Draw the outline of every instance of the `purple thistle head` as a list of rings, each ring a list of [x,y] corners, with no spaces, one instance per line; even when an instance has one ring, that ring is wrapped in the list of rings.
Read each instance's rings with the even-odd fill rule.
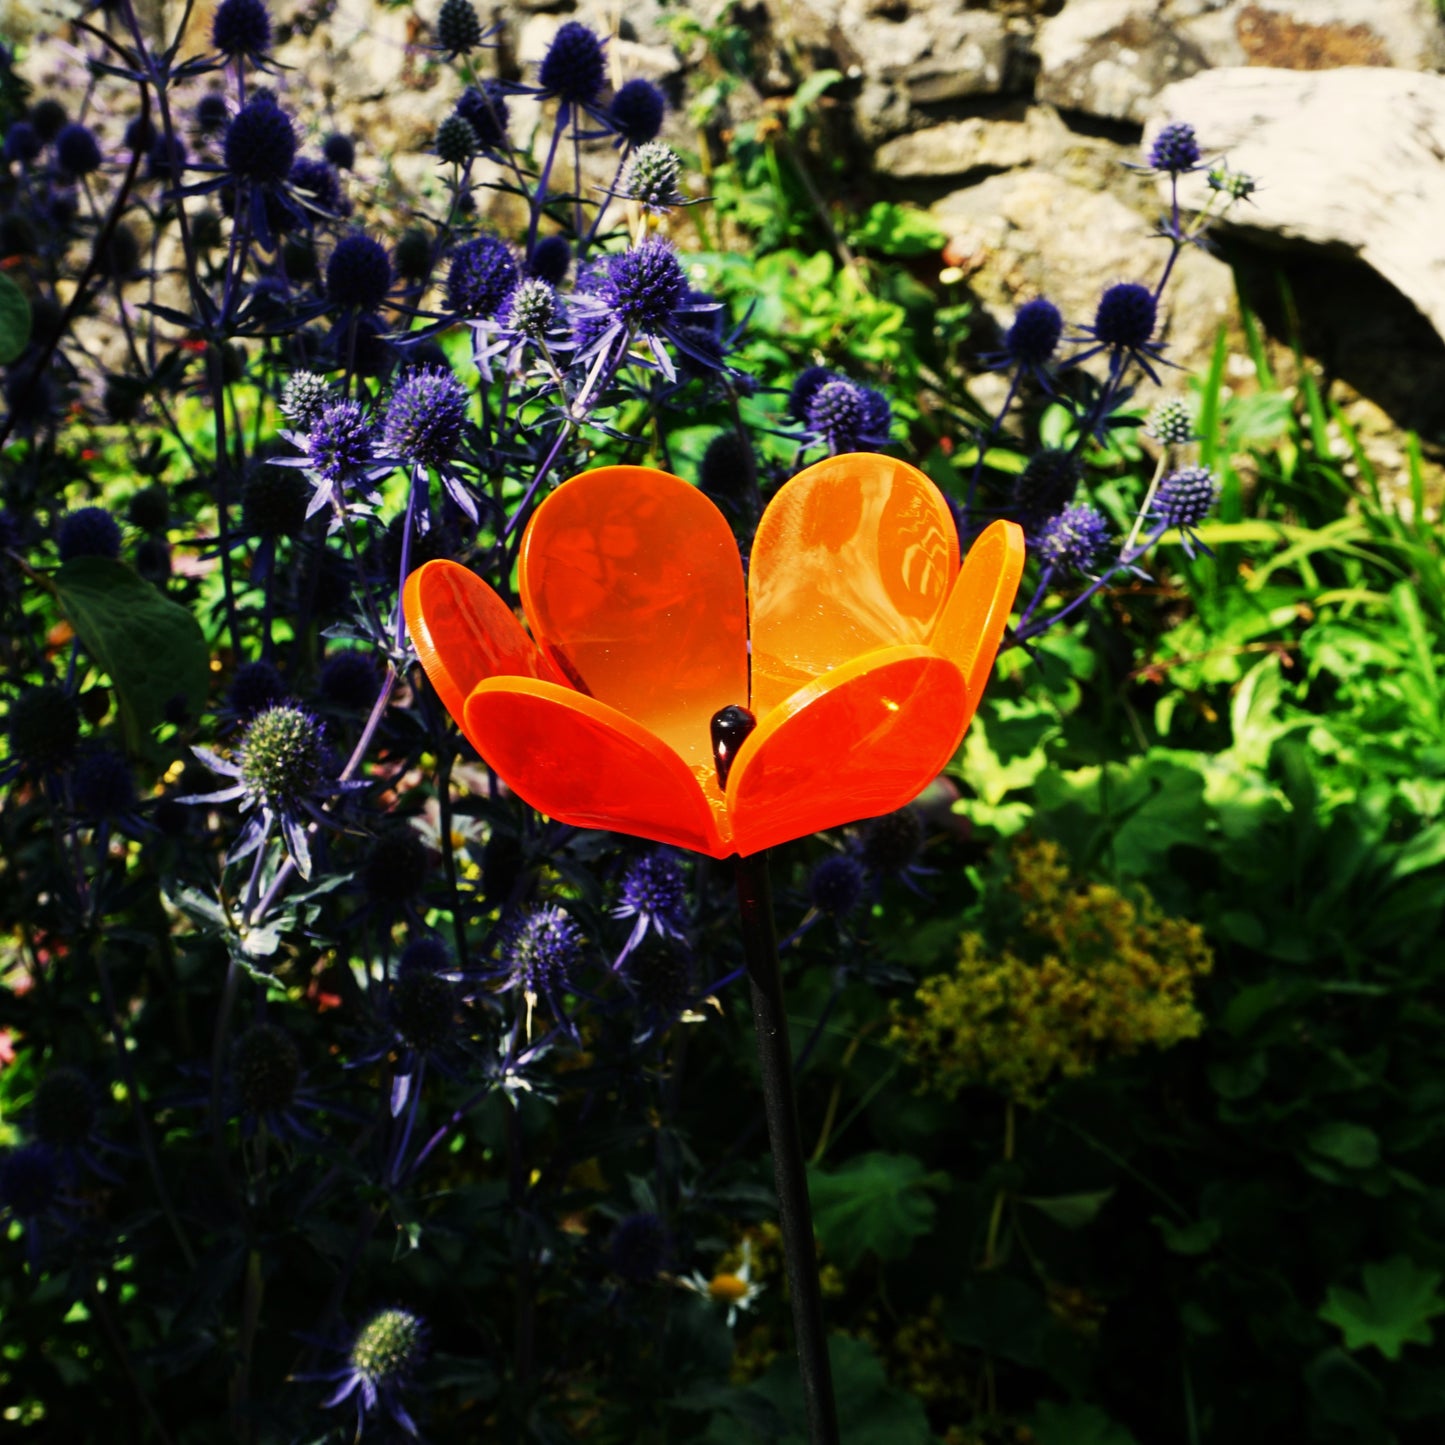
[[[1037,550],[1045,566],[1065,571],[1074,571],[1087,575],[1092,573],[1110,543],[1109,525],[1104,516],[1091,506],[1081,504],[1067,507],[1044,525],[1037,542]]]
[[[804,369],[797,377],[790,392],[787,407],[788,414],[801,423],[806,423],[813,398],[821,387],[839,378],[836,373],[824,366],[814,365]]]
[[[358,231],[352,231],[338,241],[328,261],[326,273],[327,296],[334,306],[368,313],[378,308],[386,298],[392,284],[392,266],[385,248],[376,240]]]
[[[114,560],[119,557],[122,541],[121,528],[108,510],[97,505],[77,509],[64,515],[57,530],[57,547],[61,561],[66,562],[83,557],[101,557]]]
[[[440,467],[452,461],[460,444],[467,417],[468,394],[462,384],[448,369],[437,368],[408,371],[396,385],[386,411],[382,435],[382,449],[385,454],[413,464]]]
[[[608,308],[630,327],[642,333],[658,331],[673,320],[678,310],[689,297],[690,289],[685,272],[671,244],[656,237],[612,258],[596,292]]]
[[[32,1123],[39,1141],[55,1149],[74,1149],[83,1143],[94,1126],[97,1114],[97,1096],[85,1074],[79,1068],[61,1065],[49,1069],[38,1082],[32,1106]]]
[[[686,919],[686,889],[684,873],[674,858],[662,852],[653,852],[636,859],[626,870],[621,881],[619,905],[615,912],[618,917],[646,917],[663,932],[681,936]]]
[[[1062,335],[1063,319],[1057,307],[1046,298],[1037,297],[1019,307],[1004,339],[1004,351],[1009,361],[1016,365],[1032,368],[1042,367],[1053,357]]]
[[[436,23],[435,33],[438,44],[443,53],[450,57],[457,57],[468,54],[479,45],[483,37],[483,29],[472,0],[443,0]]]
[[[291,1033],[278,1024],[264,1021],[249,1026],[237,1038],[232,1050],[231,1065],[232,1078],[241,1107],[245,1114],[255,1117],[284,1113],[294,1101],[302,1073],[300,1051]]]
[[[330,164],[343,171],[353,169],[357,155],[355,145],[350,137],[339,133],[332,133],[326,137],[322,147],[324,157]]]
[[[375,661],[371,654],[359,648],[346,648],[328,655],[321,669],[318,686],[322,701],[333,707],[358,712],[372,705],[378,693],[380,680]]]
[[[568,105],[589,105],[596,100],[605,80],[605,60],[602,40],[587,26],[577,21],[568,21],[559,28],[544,56],[539,69],[540,92],[546,97],[555,98]]]
[[[17,120],[11,124],[5,135],[3,157],[7,163],[29,164],[39,157],[43,148],[43,141],[33,125],[27,120]]]
[[[332,486],[338,486],[350,481],[372,461],[373,428],[357,402],[347,399],[324,406],[312,425],[306,440],[306,452],[310,468]]]
[[[268,95],[259,95],[243,107],[231,121],[227,129],[223,148],[225,165],[232,174],[242,180],[263,184],[276,184],[286,179],[296,158],[297,140],[291,120]]]
[[[237,668],[228,691],[229,708],[240,720],[247,721],[259,713],[286,700],[291,693],[284,679],[274,665],[264,660],[257,660],[242,664]]]
[[[1171,122],[1162,127],[1158,133],[1149,153],[1149,165],[1153,170],[1177,175],[1187,173],[1197,168],[1202,157],[1194,128],[1187,123]]]
[[[510,929],[501,949],[501,960],[513,983],[531,997],[555,995],[567,990],[583,959],[583,938],[577,924],[563,908],[553,903],[530,908]]]
[[[1213,507],[1218,494],[1218,485],[1211,469],[1200,466],[1188,466],[1169,473],[1160,482],[1153,504],[1153,516],[1170,528],[1186,531],[1195,527],[1206,518]]]
[[[152,179],[168,184],[181,180],[188,163],[188,155],[185,145],[177,135],[168,140],[164,135],[158,135],[150,145],[147,158],[147,175]]]
[[[35,102],[30,108],[28,119],[43,142],[47,144],[55,140],[69,118],[64,106],[57,98],[46,96]]]
[[[891,408],[882,394],[842,377],[832,377],[814,390],[807,406],[807,424],[809,429],[824,439],[833,453],[856,451],[863,445],[885,443],[891,423]]]
[[[670,1251],[670,1235],[663,1221],[655,1213],[643,1212],[626,1216],[617,1223],[608,1246],[608,1262],[613,1272],[627,1283],[640,1285],[653,1281],[667,1267]]]
[[[0,1206],[7,1208],[19,1219],[31,1220],[45,1213],[55,1202],[60,1180],[58,1164],[53,1152],[46,1144],[37,1142],[13,1150],[0,1159]]]
[[[444,1048],[454,1037],[457,1029],[459,998],[457,988],[424,958],[414,953],[415,943],[403,956],[388,994],[388,1011],[392,1026],[403,1045],[419,1054],[432,1054]]]
[[[263,0],[222,0],[215,11],[212,28],[212,42],[216,50],[229,58],[244,57],[253,58],[264,54],[271,42],[272,28],[270,18]]]
[[[808,881],[808,892],[811,905],[820,913],[836,918],[841,918],[852,912],[862,900],[865,884],[865,874],[861,865],[850,853],[836,853],[822,860],[813,871]]]
[[[1059,512],[1072,501],[1083,475],[1082,465],[1073,452],[1062,449],[1046,448],[1032,457],[1015,483],[1013,501],[1015,513],[1030,528],[1036,527]]]
[[[129,763],[121,753],[111,747],[97,746],[82,751],[75,763],[70,779],[72,796],[77,813],[84,819],[93,822],[105,822],[120,818],[134,810],[137,800],[134,780]]]
[[[637,147],[655,139],[661,129],[666,107],[665,99],[660,89],[650,81],[640,77],[626,82],[614,95],[608,111],[608,117],[615,131],[628,146]]]
[[[91,130],[80,122],[71,122],[64,125],[55,139],[55,152],[57,161],[63,170],[74,176],[89,174],[100,168],[102,157],[98,142]]]
[[[1096,311],[1092,334],[1104,346],[1128,350],[1139,350],[1146,346],[1152,338],[1157,318],[1157,303],[1150,289],[1138,283],[1118,283],[1105,289]]]
[[[25,689],[10,703],[6,721],[10,755],[31,776],[50,772],[68,762],[75,752],[80,738],[80,715],[75,700],[62,688],[54,683]]]
[[[242,495],[242,517],[246,531],[262,537],[295,537],[301,532],[307,517],[311,493],[305,478],[292,470],[267,466],[258,469],[246,482]]]
[[[864,829],[861,852],[861,859],[866,869],[878,875],[885,876],[903,873],[916,862],[923,848],[924,834],[922,819],[914,809],[906,807],[870,821]]]
[[[217,133],[226,127],[230,118],[230,111],[225,95],[218,91],[211,91],[203,95],[197,103],[195,111],[195,124],[202,133],[207,135]]]
[[[479,87],[468,87],[457,102],[453,113],[468,122],[476,139],[477,148],[483,151],[495,150],[505,144],[509,119],[509,111],[503,88],[497,80],[487,79]]]
[[[552,235],[539,239],[532,250],[528,269],[533,276],[554,286],[560,285],[565,279],[572,263],[572,249],[566,238],[560,235]]]
[[[328,161],[312,157],[299,157],[293,165],[289,175],[289,183],[318,209],[331,215],[344,214],[345,200],[339,175]]]
[[[509,246],[493,236],[480,236],[462,244],[453,253],[447,283],[448,306],[459,315],[474,319],[492,319],[520,278],[517,265]]]

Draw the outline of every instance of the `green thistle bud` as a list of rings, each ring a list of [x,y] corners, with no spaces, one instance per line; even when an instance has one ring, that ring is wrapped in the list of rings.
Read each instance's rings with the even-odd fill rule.
[[[301,1066],[300,1053],[291,1035],[281,1025],[261,1023],[250,1027],[241,1034],[234,1047],[232,1059],[232,1072],[240,1102],[245,1112],[253,1116],[284,1110],[292,1103],[300,1080]]]
[[[302,369],[289,377],[285,385],[279,407],[280,411],[300,429],[307,430],[332,398],[332,386],[322,374]]]
[[[1145,427],[1147,435],[1164,445],[1181,445],[1194,440],[1194,422],[1187,403],[1182,398],[1169,398],[1157,403],[1151,411]]]
[[[453,113],[442,122],[437,131],[435,149],[437,156],[446,164],[463,165],[478,149],[478,141],[474,129],[463,116]]]
[[[555,289],[544,280],[531,279],[521,283],[513,293],[508,304],[511,324],[519,334],[534,340],[543,338],[556,319],[558,301]]]
[[[425,1357],[428,1333],[425,1323],[416,1315],[399,1307],[378,1311],[359,1331],[351,1350],[350,1363],[356,1373],[377,1390],[399,1387],[407,1381]]]
[[[38,1085],[32,1106],[34,1133],[40,1141],[54,1148],[71,1148],[79,1145],[91,1131],[96,1115],[96,1097],[86,1076],[75,1067],[61,1066],[48,1071]]]
[[[322,725],[309,713],[297,706],[284,704],[268,708],[256,716],[247,729],[240,747],[240,776],[249,793],[268,804],[288,808],[302,801],[322,779],[325,761]]]
[[[638,148],[628,166],[623,185],[624,194],[649,210],[663,211],[685,200],[679,186],[681,163],[676,153],[664,142],[652,141]]]

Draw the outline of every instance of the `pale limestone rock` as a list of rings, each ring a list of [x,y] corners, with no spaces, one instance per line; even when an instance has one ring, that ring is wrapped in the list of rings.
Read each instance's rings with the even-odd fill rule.
[[[1445,338],[1445,77],[1384,69],[1358,68],[1313,73],[1241,68],[1211,70],[1165,90],[1157,99],[1158,116],[1191,122],[1208,154],[1227,154],[1232,168],[1258,177],[1261,183],[1251,202],[1232,211],[1231,222],[1244,230],[1285,242],[1306,242],[1361,259],[1403,293]],[[1188,204],[1202,207],[1209,194],[1202,176],[1187,177],[1183,193]]]
[[[1020,303],[1037,295],[1048,295],[1072,324],[1090,323],[1103,288],[1117,281],[1154,282],[1169,252],[1142,215],[1108,194],[1089,191],[1040,169],[991,176],[977,185],[953,193],[933,206],[933,215],[951,238],[947,252],[968,275],[970,288],[1003,326]],[[1233,315],[1233,285],[1228,267],[1213,257],[1192,248],[1181,256],[1164,297],[1169,359],[1190,370],[1206,366],[1218,326]]]

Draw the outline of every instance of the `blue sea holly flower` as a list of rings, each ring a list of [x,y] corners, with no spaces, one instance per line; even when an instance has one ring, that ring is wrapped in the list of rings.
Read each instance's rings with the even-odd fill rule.
[[[204,135],[215,134],[226,128],[230,120],[231,112],[225,95],[218,91],[210,91],[201,97],[195,107],[194,118],[196,127]]]
[[[138,801],[132,769],[126,757],[114,748],[93,745],[81,751],[72,768],[70,776],[70,795],[77,817],[87,824],[107,826],[127,822],[133,829],[142,826],[137,813]]]
[[[361,712],[370,707],[377,697],[381,680],[375,657],[368,651],[358,648],[345,648],[328,654],[322,666],[318,680],[318,690],[323,703],[333,708],[348,712]]]
[[[589,106],[595,101],[603,86],[606,74],[604,43],[590,28],[578,21],[567,21],[557,31],[540,64],[537,91],[541,97],[556,99],[564,106]]]
[[[221,0],[215,11],[212,26],[212,43],[217,51],[229,59],[244,58],[258,63],[270,46],[272,34],[271,20],[263,0]]]
[[[1187,555],[1193,557],[1196,546],[1206,552],[1210,551],[1198,538],[1195,529],[1208,515],[1217,500],[1218,484],[1211,469],[1200,466],[1189,466],[1169,473],[1161,481],[1155,494],[1150,514],[1151,520],[1161,527],[1178,530]]]
[[[686,889],[683,871],[677,860],[665,852],[655,851],[636,859],[623,874],[618,905],[613,911],[614,918],[635,920],[630,935],[613,964],[613,970],[620,969],[651,930],[664,937],[681,939],[685,936],[686,914]]]
[[[240,109],[227,128],[223,150],[226,169],[238,180],[260,184],[278,184],[287,178],[296,159],[297,141],[292,121],[269,96],[257,96]]]
[[[809,431],[824,441],[833,455],[887,445],[892,410],[880,393],[840,377],[825,382],[814,391],[808,403],[807,424]]]
[[[1063,449],[1046,448],[1032,456],[1014,485],[1012,511],[1029,531],[1034,532],[1071,502],[1083,477],[1083,465],[1074,453]]]
[[[343,309],[370,312],[377,310],[386,299],[392,284],[392,266],[385,248],[377,240],[353,230],[338,241],[327,263],[326,286],[328,300],[335,306]]]
[[[96,505],[77,509],[64,515],[57,530],[57,549],[62,563],[84,557],[99,557],[113,560],[118,558],[121,550],[122,536],[119,525],[107,509]]]
[[[563,998],[571,990],[585,953],[582,932],[567,910],[553,903],[528,908],[505,932],[500,951],[501,991],[520,990],[526,1005],[527,1033],[530,1038],[532,1016],[539,1002],[545,1001],[554,1018],[566,1025]]]
[[[1094,343],[1084,351],[1071,356],[1067,364],[1073,366],[1101,352],[1109,352],[1115,371],[1121,371],[1125,363],[1133,361],[1158,385],[1159,378],[1152,364],[1162,359],[1163,343],[1153,338],[1158,319],[1157,298],[1149,288],[1139,283],[1126,282],[1110,286],[1102,294],[1092,326],[1083,329],[1083,338]]]
[[[790,391],[786,408],[788,415],[798,422],[806,424],[808,420],[809,410],[814,396],[821,387],[832,381],[840,379],[837,373],[821,365],[806,367],[796,378]]]
[[[328,162],[341,171],[354,169],[356,158],[356,149],[353,140],[348,136],[338,133],[332,133],[326,137],[322,146],[323,154]]]
[[[1005,336],[998,364],[1015,368],[1043,384],[1045,376],[1045,369],[1056,353],[1063,333],[1063,318],[1057,306],[1046,298],[1037,297],[1020,306]]]
[[[691,341],[687,333],[701,315],[718,309],[717,302],[696,300],[674,248],[666,241],[654,237],[629,250],[610,257],[591,281],[589,288],[574,295],[573,301],[579,344],[576,360],[615,354],[613,348],[641,339],[668,381],[677,381],[677,371],[663,344],[665,340],[706,367],[716,362]]]
[[[619,143],[631,148],[640,147],[654,140],[661,130],[666,108],[665,98],[661,90],[650,81],[639,77],[628,81],[617,90],[608,108],[608,119],[617,135]]]
[[[42,152],[44,142],[30,121],[16,120],[10,126],[5,135],[3,157],[6,162],[28,165],[37,159]]]
[[[681,161],[674,150],[662,142],[650,141],[636,150],[627,166],[621,188],[621,194],[637,203],[644,211],[660,215],[686,201],[680,187]]]
[[[412,468],[416,487],[421,488],[428,468],[436,472],[451,499],[474,524],[478,519],[477,503],[453,465],[462,446],[467,420],[469,395],[459,380],[445,367],[415,369],[405,373],[395,387],[386,409],[380,445],[383,454]]]
[[[808,880],[808,895],[811,906],[819,914],[838,919],[845,917],[857,908],[862,899],[866,883],[866,877],[863,867],[851,853],[835,853],[822,860],[814,869]]]
[[[509,114],[505,90],[500,82],[488,78],[478,87],[468,87],[457,102],[453,112],[470,126],[475,138],[476,148],[483,153],[495,152],[506,145]]]
[[[240,861],[265,845],[275,829],[279,829],[286,851],[303,878],[311,876],[311,857],[307,831],[308,823],[335,826],[319,806],[324,799],[367,786],[363,780],[339,781],[327,776],[331,755],[325,746],[323,723],[298,705],[282,703],[258,713],[247,726],[234,759],[225,759],[204,749],[192,748],[197,758],[214,773],[234,780],[232,785],[212,794],[187,796],[182,802],[211,805],[240,800],[243,811],[252,815],[227,857],[228,864]]]
[[[572,249],[566,238],[560,235],[552,235],[540,238],[532,249],[527,268],[530,274],[555,286],[560,285],[565,280],[572,263]]]
[[[1061,571],[1074,571],[1089,577],[1093,575],[1110,542],[1109,524],[1104,516],[1091,506],[1080,504],[1067,507],[1044,525],[1036,543],[1037,553],[1046,567]]]
[[[434,143],[434,150],[439,160],[445,164],[456,166],[464,165],[478,149],[476,133],[466,119],[454,112],[442,121],[437,131]]]
[[[25,689],[10,702],[5,721],[9,754],[8,764],[0,773],[0,779],[7,782],[19,773],[32,778],[43,778],[55,774],[75,756],[80,740],[81,716],[75,700],[63,687],[53,683]]]
[[[496,29],[484,31],[472,0],[443,0],[434,29],[438,47],[448,58],[457,58],[468,54],[482,44]]]
[[[263,659],[244,663],[237,667],[228,690],[228,709],[231,715],[244,723],[259,713],[290,698],[290,690],[277,668]]]
[[[870,821],[863,826],[859,852],[860,860],[867,871],[878,877],[899,877],[912,884],[922,870],[918,862],[925,842],[922,818],[912,807],[906,807]]]
[[[516,262],[508,245],[495,237],[481,236],[461,244],[453,251],[447,281],[447,302],[450,310],[465,321],[492,320],[521,277]]]
[[[1149,169],[1173,175],[1185,174],[1200,168],[1201,152],[1194,128],[1187,123],[1171,122],[1160,129],[1149,152]]]
[[[263,1020],[249,1025],[236,1039],[230,1054],[229,1082],[235,1110],[247,1132],[262,1126],[276,1138],[289,1141],[319,1141],[321,1135],[301,1117],[305,1112],[320,1112],[321,1100],[306,1088],[301,1052],[292,1032],[275,1021]]]
[[[372,422],[357,401],[341,399],[323,405],[306,432],[286,431],[281,434],[303,451],[301,456],[270,459],[273,466],[304,468],[314,491],[304,513],[307,519],[329,504],[332,510],[330,531],[339,526],[351,492],[370,493],[376,480],[392,470],[391,462],[378,459],[375,448],[376,432]]]
[[[293,165],[288,179],[290,187],[306,209],[326,218],[339,218],[349,213],[350,205],[342,188],[341,178],[332,164],[325,160],[313,157],[299,157]]]
[[[62,170],[73,176],[82,176],[98,170],[103,162],[99,145],[92,131],[81,122],[71,122],[63,126],[54,142],[56,159]]]

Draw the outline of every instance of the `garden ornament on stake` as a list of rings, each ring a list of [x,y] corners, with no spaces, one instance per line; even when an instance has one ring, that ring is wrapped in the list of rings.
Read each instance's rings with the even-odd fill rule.
[[[996,521],[978,537],[960,568],[957,527],[942,493],[917,469],[887,456],[855,452],[819,462],[788,481],[767,506],[756,533],[746,583],[735,537],[713,502],[680,478],[636,466],[603,467],[566,481],[536,510],[519,554],[519,592],[530,635],[495,591],[458,563],[432,560],[406,578],[403,607],[417,653],[440,698],[496,775],[531,806],[563,823],[626,833],[736,861],[738,894],[790,1288],[812,1441],[836,1441],[837,1435],[766,861],[771,846],[903,807],[936,777],[956,751],[991,671],[1025,562],[1023,533],[1013,522]]]

